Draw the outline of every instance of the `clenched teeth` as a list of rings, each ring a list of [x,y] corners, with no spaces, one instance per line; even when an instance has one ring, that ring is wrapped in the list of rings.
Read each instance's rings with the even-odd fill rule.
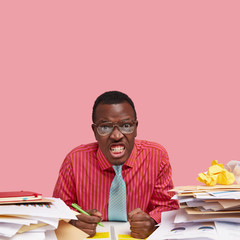
[[[123,146],[118,146],[116,147],[111,147],[111,151],[114,152],[123,152],[124,148]]]

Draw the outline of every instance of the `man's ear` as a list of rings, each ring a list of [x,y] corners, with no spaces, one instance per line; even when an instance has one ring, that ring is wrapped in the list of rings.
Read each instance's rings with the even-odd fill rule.
[[[137,119],[135,125],[136,123],[136,127],[138,127],[138,121]]]
[[[134,124],[136,124],[135,133],[135,137],[137,137],[137,133],[138,121],[136,119],[136,123]]]
[[[92,123],[91,127],[94,133],[95,138],[97,141],[96,134],[95,125],[93,124]]]

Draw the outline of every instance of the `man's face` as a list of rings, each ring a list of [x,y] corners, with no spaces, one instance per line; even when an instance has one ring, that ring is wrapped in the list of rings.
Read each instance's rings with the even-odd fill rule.
[[[110,163],[114,165],[120,165],[127,161],[131,153],[134,146],[134,140],[137,135],[137,121],[134,125],[134,129],[132,133],[124,134],[115,126],[112,132],[106,136],[102,136],[98,133],[97,128],[95,125],[92,125],[92,128],[94,132],[96,140],[98,141],[101,150],[104,155],[108,161]],[[115,124],[120,123],[126,123],[135,121],[134,111],[131,106],[128,102],[124,102],[117,104],[99,104],[96,109],[95,114],[95,123],[96,125],[103,124],[111,122]]]

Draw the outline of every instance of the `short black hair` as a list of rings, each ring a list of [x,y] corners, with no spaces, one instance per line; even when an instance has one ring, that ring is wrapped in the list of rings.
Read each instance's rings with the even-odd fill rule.
[[[134,113],[135,121],[137,118],[137,116],[134,104],[130,97],[126,94],[119,91],[107,91],[99,96],[95,101],[93,106],[92,115],[92,119],[93,123],[95,119],[95,114],[96,108],[100,103],[103,104],[116,104],[121,103],[125,101],[129,103],[133,109]]]

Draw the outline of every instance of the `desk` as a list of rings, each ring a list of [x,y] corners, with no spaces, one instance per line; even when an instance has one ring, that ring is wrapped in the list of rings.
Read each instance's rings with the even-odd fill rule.
[[[98,240],[113,240],[111,237],[111,232],[110,227],[113,226],[115,231],[115,240],[137,240],[136,238],[132,238],[130,235],[130,226],[129,222],[112,222],[104,221],[102,222],[104,226],[105,227],[97,226],[97,234],[92,238],[86,238],[85,240],[91,239]]]

